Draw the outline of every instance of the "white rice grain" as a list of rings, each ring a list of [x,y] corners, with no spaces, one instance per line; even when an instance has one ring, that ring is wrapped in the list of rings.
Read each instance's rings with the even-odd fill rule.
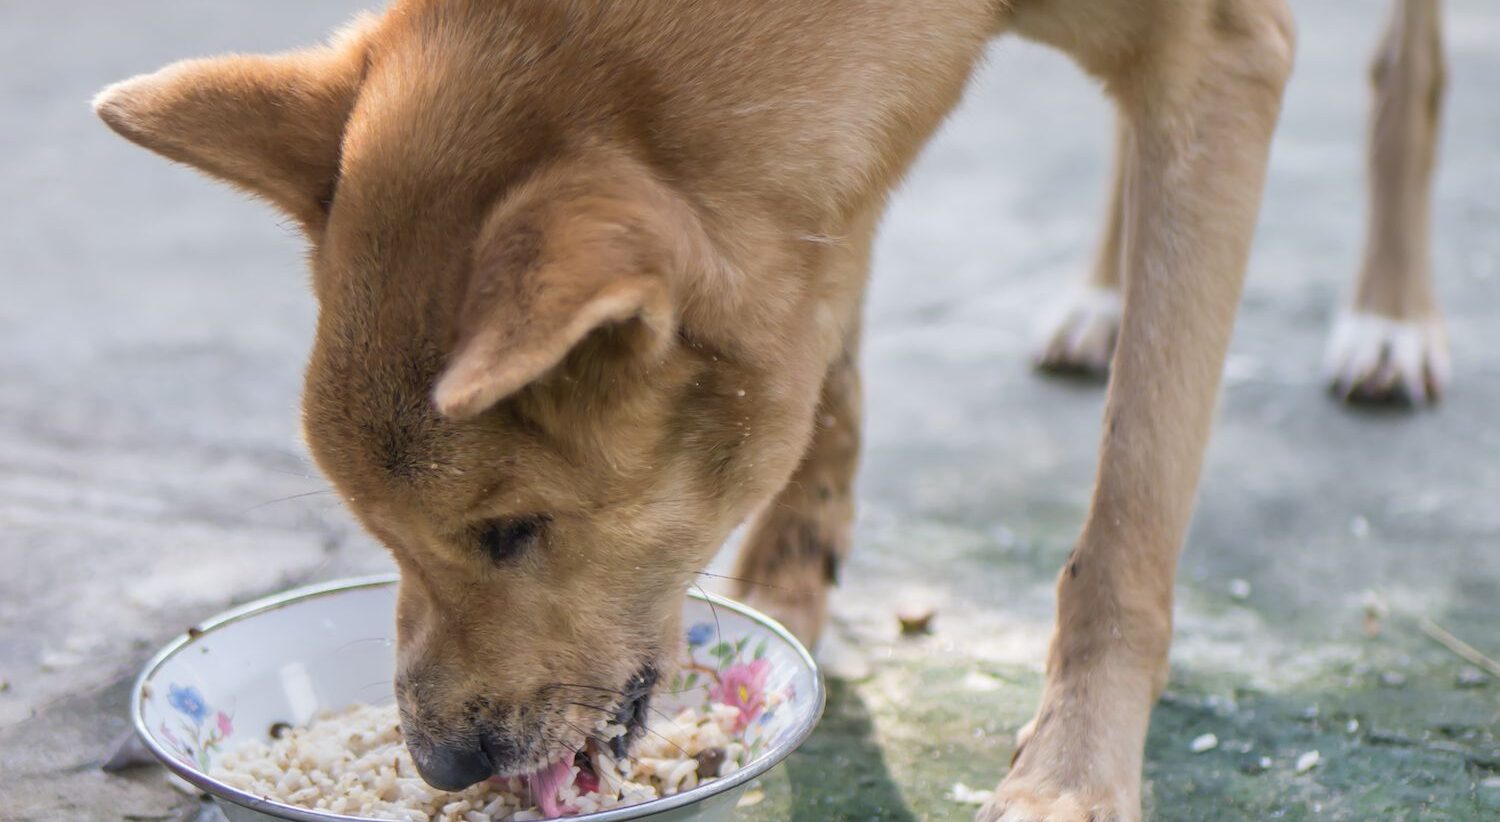
[[[400,735],[396,706],[357,705],[341,712],[324,715],[305,727],[289,729],[270,742],[253,741],[225,753],[211,776],[238,790],[296,806],[401,822],[514,822],[546,818],[530,802],[526,785],[518,778],[488,781],[459,792],[439,792],[422,781]],[[747,764],[748,750],[733,730],[740,712],[733,706],[713,704],[706,710],[688,708],[669,720],[655,717],[633,747],[629,761],[617,761],[601,750],[592,759],[599,785],[598,792],[580,792],[575,783],[560,790],[561,804],[580,814],[637,803],[688,790],[712,779],[700,779],[696,755],[714,747],[725,751],[719,774],[727,775]],[[626,733],[626,728],[611,721],[595,730],[605,741]]]

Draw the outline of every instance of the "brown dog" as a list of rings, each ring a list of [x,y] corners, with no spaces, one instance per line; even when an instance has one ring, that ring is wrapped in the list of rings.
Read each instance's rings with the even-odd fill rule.
[[[1137,818],[1142,750],[1151,707],[1166,679],[1173,584],[1293,46],[1290,15],[1281,0],[765,0],[759,3],[554,0],[403,0],[322,47],[286,55],[185,62],[105,90],[98,114],[125,137],[268,198],[306,228],[320,315],[306,382],[305,433],[320,466],[401,566],[397,692],[408,742],[426,778],[442,788],[539,768],[575,746],[600,712],[635,718],[679,640],[679,598],[732,528],[759,508],[739,574],[779,594],[767,604],[810,640],[822,625],[826,587],[846,555],[859,427],[858,318],[873,234],[890,190],[960,94],[988,40],[1007,29],[1061,47],[1107,85],[1123,121],[1118,255],[1124,298],[1096,490],[1085,529],[1059,583],[1058,620],[1040,709],[983,819]]]
[[[1396,0],[1388,26],[1373,59],[1374,108],[1369,139],[1369,209],[1364,256],[1349,308],[1339,314],[1330,340],[1325,365],[1330,386],[1339,397],[1352,402],[1436,402],[1450,376],[1446,336],[1431,285],[1430,192],[1445,71],[1441,39],[1441,0]],[[1122,120],[1117,133],[1115,170],[1104,236],[1089,276],[1046,327],[1036,360],[1042,370],[1099,375],[1108,369],[1117,338],[1121,314],[1124,183],[1132,157],[1128,125]]]

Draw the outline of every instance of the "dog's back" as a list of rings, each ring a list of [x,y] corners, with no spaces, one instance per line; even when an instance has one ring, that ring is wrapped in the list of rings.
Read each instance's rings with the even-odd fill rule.
[[[649,163],[723,211],[767,210],[815,223],[865,207],[874,193],[886,190],[955,101],[995,25],[992,4],[975,0],[896,4],[866,0],[780,0],[751,4],[709,2],[507,3],[420,1],[406,4],[389,25],[418,28],[418,38],[390,32],[385,39],[403,44],[424,43],[443,58],[412,63],[407,81],[434,83],[430,101],[451,100],[459,109],[432,113],[461,124],[480,105],[514,111],[516,125],[506,136],[544,152],[548,140],[617,139],[652,153]],[[488,100],[473,86],[492,83],[497,96]],[[466,88],[463,94],[443,94],[448,83]],[[494,139],[459,129],[456,136]]]

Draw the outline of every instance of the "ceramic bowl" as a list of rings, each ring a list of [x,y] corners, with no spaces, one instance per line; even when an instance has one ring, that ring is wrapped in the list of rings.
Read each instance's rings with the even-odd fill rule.
[[[364,818],[300,808],[241,792],[209,776],[223,753],[251,739],[268,739],[273,724],[304,724],[323,711],[390,700],[394,658],[394,576],[343,581],[295,590],[246,605],[211,619],[170,643],[150,661],[137,680],[131,709],[134,726],[148,748],[172,771],[217,799],[230,820],[301,820],[323,822]],[[785,695],[775,708],[757,714],[745,732],[752,755],[749,765],[731,775],[678,794],[635,805],[571,818],[591,820],[726,820],[751,781],[788,756],[811,733],[824,707],[822,680],[807,650],[779,624],[754,610],[722,598],[693,593],[684,601],[684,674],[656,702],[666,712],[704,702],[718,677],[744,665],[767,670],[765,692]]]

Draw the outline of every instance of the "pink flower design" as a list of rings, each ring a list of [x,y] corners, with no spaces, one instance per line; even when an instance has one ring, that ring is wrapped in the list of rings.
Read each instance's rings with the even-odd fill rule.
[[[723,671],[717,684],[710,692],[710,699],[738,708],[740,712],[736,722],[736,730],[741,731],[763,711],[766,703],[765,692],[766,681],[770,672],[770,662],[764,658],[747,663],[736,664]]]
[[[216,718],[218,731],[221,737],[226,738],[233,734],[233,727],[231,719],[226,713],[219,711]]]

